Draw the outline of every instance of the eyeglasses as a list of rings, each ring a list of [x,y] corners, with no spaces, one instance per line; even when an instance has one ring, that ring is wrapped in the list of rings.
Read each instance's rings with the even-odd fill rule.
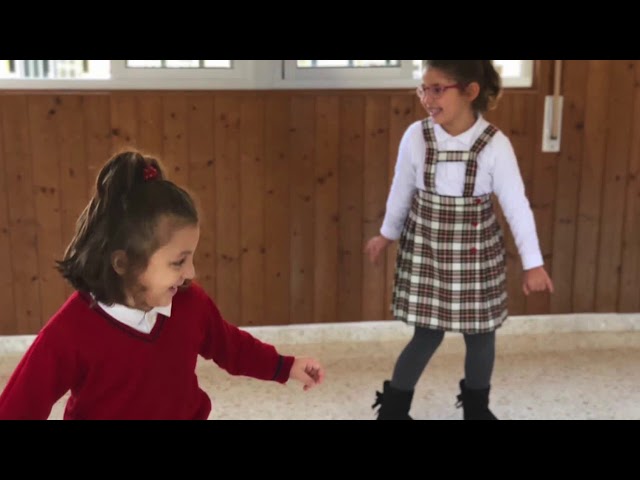
[[[436,85],[428,87],[423,85],[417,86],[416,92],[418,96],[422,101],[426,96],[430,96],[435,99],[441,98],[447,90],[454,88],[463,88],[460,84],[447,85],[449,86]]]

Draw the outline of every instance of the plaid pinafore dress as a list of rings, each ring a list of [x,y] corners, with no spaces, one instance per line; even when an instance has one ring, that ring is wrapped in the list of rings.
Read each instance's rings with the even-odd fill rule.
[[[490,194],[474,197],[478,155],[498,130],[492,124],[487,127],[469,151],[454,151],[438,152],[436,139],[431,120],[427,118],[423,123],[426,151],[424,182],[426,190],[417,190],[399,242],[392,306],[393,317],[410,325],[439,330],[474,334],[495,331],[507,318],[506,268],[504,242],[502,231],[495,214]],[[467,162],[463,197],[440,196],[436,193],[435,176],[438,162]]]

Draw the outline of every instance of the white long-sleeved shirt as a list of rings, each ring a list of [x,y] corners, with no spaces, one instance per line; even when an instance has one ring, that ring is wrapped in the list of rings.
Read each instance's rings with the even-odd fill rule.
[[[474,196],[495,193],[512,232],[525,271],[544,264],[541,253],[533,213],[526,195],[516,156],[510,141],[500,130],[479,154],[477,159],[478,165]],[[389,239],[394,240],[399,239],[415,193],[418,189],[425,190],[424,179],[424,168],[426,148],[422,126],[422,122],[418,121],[409,126],[400,143],[394,178],[387,203],[386,212],[380,234]],[[437,195],[461,197],[463,194],[466,169],[466,162],[439,162],[436,168],[435,185]],[[440,125],[434,125],[434,131],[439,151],[468,151],[489,124],[481,115],[476,122],[469,130],[455,137],[450,135]]]

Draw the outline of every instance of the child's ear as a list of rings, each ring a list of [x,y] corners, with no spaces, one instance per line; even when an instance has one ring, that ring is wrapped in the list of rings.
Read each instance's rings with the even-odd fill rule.
[[[111,262],[112,266],[116,273],[122,276],[126,273],[127,265],[127,259],[126,254],[124,250],[118,250],[113,252],[111,256]]]
[[[471,82],[467,87],[465,90],[465,93],[470,102],[473,102],[478,96],[480,92],[480,87],[478,82]]]

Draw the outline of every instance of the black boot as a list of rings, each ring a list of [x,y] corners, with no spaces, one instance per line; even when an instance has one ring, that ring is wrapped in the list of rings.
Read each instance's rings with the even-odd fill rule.
[[[383,393],[376,391],[376,402],[371,406],[374,410],[376,406],[380,405],[377,415],[377,420],[412,420],[408,413],[409,412],[414,392],[412,391],[409,392],[398,390],[392,387],[390,381],[385,381],[383,385]]]
[[[488,407],[489,403],[489,399],[490,387],[482,390],[471,390],[466,388],[464,379],[460,381],[460,388],[461,392],[457,397],[458,402],[457,405],[458,408],[463,407],[463,420],[498,420]]]

